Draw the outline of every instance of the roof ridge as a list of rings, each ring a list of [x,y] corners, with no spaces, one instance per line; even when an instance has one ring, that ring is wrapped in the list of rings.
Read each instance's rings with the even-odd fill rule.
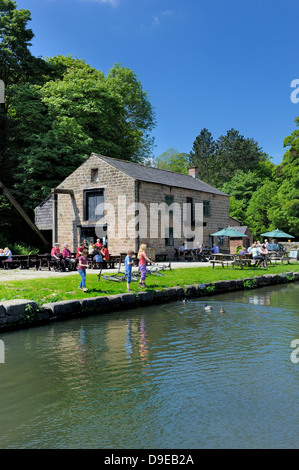
[[[133,165],[137,168],[148,170],[157,170],[157,176],[158,178],[158,173],[165,172],[172,176],[183,178],[188,177],[190,182],[190,183],[196,181],[196,183],[204,185],[202,189],[196,188],[189,188],[194,189],[204,192],[217,193],[227,196],[229,195],[211,185],[198,178],[194,178],[192,175],[175,172],[170,170],[166,170],[150,166],[139,164],[141,163],[132,162],[130,161],[98,154],[94,152],[90,156],[95,156],[105,161],[113,166],[116,165],[116,169],[118,162],[122,164],[128,164],[132,167]],[[127,174],[137,180],[140,178],[135,175],[130,174],[130,169],[127,173],[123,168],[117,168],[121,171]],[[177,186],[174,184],[169,184],[172,186]],[[183,184],[187,185],[187,181]],[[167,179],[166,175],[163,176]],[[147,179],[143,180],[147,182]],[[111,160],[111,162],[108,161]]]
[[[95,153],[90,154],[93,155],[97,156],[101,158],[105,158],[118,161],[127,163],[137,165],[144,168],[150,168],[154,170],[163,171],[173,174],[181,175],[189,177],[199,181],[207,185],[212,187],[210,184],[198,178],[194,178],[194,177],[188,174],[183,173],[179,173],[171,170],[158,168],[156,167],[144,165],[140,163],[130,161],[113,157],[110,157],[102,155]],[[219,188],[214,188],[217,189]]]

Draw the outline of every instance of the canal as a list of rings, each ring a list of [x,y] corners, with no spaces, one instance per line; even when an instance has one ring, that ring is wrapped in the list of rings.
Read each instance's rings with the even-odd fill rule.
[[[41,449],[197,449],[246,448],[298,448],[299,366],[296,362],[296,352],[290,343],[299,337],[299,283],[208,297],[208,302],[214,309],[210,312],[204,310],[204,299],[199,299],[102,315],[2,334],[1,339],[5,345],[5,362],[0,365],[0,449]],[[221,306],[226,310],[220,314]]]

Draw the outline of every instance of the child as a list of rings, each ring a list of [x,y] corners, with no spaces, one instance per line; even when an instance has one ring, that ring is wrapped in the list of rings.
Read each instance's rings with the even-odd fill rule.
[[[125,259],[125,273],[127,281],[127,291],[130,292],[130,285],[131,281],[132,267],[133,264],[132,255],[135,253],[131,250],[129,250]]]
[[[146,287],[145,283],[146,273],[146,263],[148,262],[152,264],[156,264],[148,258],[146,254],[146,250],[147,246],[146,244],[141,244],[139,249],[138,256],[137,256],[139,260],[139,267],[141,272],[141,276],[139,284],[139,286],[144,287]]]
[[[81,289],[85,292],[89,291],[88,290],[86,287],[85,282],[86,284],[86,270],[88,267],[88,250],[86,249],[85,248],[82,252],[81,256],[79,258],[78,271],[81,277],[81,281],[79,287],[79,289]]]

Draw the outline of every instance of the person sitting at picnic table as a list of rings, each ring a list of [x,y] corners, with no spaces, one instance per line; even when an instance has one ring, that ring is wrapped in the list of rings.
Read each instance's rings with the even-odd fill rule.
[[[55,263],[56,269],[62,271],[60,270],[65,270],[65,264],[63,258],[62,260],[62,255],[60,251],[60,243],[56,242],[54,246],[51,251],[51,261],[54,261]]]
[[[103,260],[100,248],[95,244],[94,245],[93,256],[93,260],[95,264],[96,264],[99,269],[100,265],[98,264],[103,262]]]
[[[12,260],[12,254],[11,250],[7,247],[5,247],[3,254],[3,255],[7,257],[7,260]]]
[[[3,256],[4,256],[8,257],[5,260],[5,264],[8,260],[8,262],[12,262],[12,254],[11,250],[7,247],[5,247],[3,252]],[[8,268],[11,269],[11,267]]]
[[[179,247],[178,251],[180,256],[182,256],[186,250],[185,243],[181,243],[183,244]]]
[[[247,254],[248,253],[246,248],[242,246],[239,246],[237,249],[236,253],[238,254],[240,258],[243,258],[245,254]]]
[[[195,251],[198,261],[201,261],[202,251],[203,247],[202,243],[201,246],[198,241],[197,243],[197,247]]]
[[[100,249],[102,249],[103,244],[102,243],[101,239],[98,238],[95,244],[94,245]]]
[[[211,251],[215,254],[219,253],[219,248],[214,242],[212,249],[211,247]]]
[[[257,266],[263,263],[263,267],[267,267],[265,264],[265,255],[264,257],[260,247],[258,245],[254,244],[253,244],[251,252],[252,254],[252,259],[256,260],[255,265],[253,266]]]
[[[80,256],[81,256],[83,249],[85,249],[85,246],[83,241],[82,241],[77,249],[76,256],[77,261]]]
[[[68,243],[64,243],[64,248],[62,252],[62,257],[65,263],[65,268],[66,266],[69,270],[70,271],[74,269],[76,262],[75,258],[73,256],[68,247]]]
[[[104,267],[107,266],[107,261],[111,260],[110,259],[110,256],[109,251],[106,245],[103,245],[103,246],[101,250],[102,258],[103,256]]]

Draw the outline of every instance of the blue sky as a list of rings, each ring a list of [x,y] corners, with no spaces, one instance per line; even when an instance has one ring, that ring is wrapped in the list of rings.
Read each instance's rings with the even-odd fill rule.
[[[299,103],[291,102],[291,93],[297,90],[291,87],[291,82],[299,78],[298,55],[298,28],[299,0],[211,0],[204,2],[200,0],[16,0],[18,8],[30,9],[32,18],[30,25],[35,35],[31,49],[34,56],[50,57],[70,54],[107,73],[114,63],[118,62],[133,70],[147,92],[156,113],[157,125],[153,133],[156,145],[153,155],[158,156],[170,147],[189,154],[196,136],[206,127],[216,139],[231,128],[237,129],[241,134],[257,141],[264,151],[271,156],[274,163],[279,164],[284,153],[283,140],[296,129],[294,120],[299,114]]]

